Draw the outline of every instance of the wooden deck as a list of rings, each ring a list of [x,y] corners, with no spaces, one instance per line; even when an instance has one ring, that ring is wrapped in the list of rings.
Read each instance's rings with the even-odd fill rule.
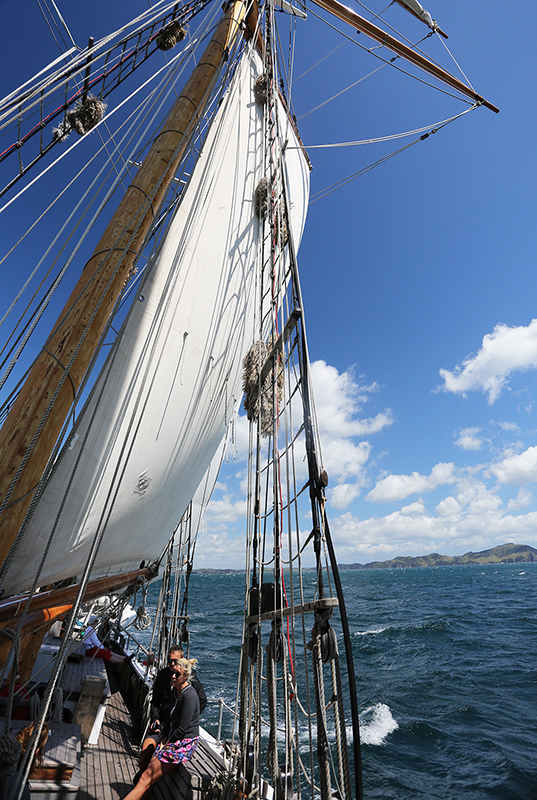
[[[125,797],[133,786],[132,779],[138,769],[138,760],[134,750],[138,743],[135,729],[131,721],[130,715],[119,691],[114,691],[109,699],[97,746],[84,748],[81,757],[81,781],[78,800],[118,800]]]
[[[45,754],[43,774],[30,781],[31,800],[122,800],[133,787],[132,779],[138,770],[139,735],[120,689],[128,689],[132,684],[123,664],[107,670],[103,661],[98,659],[91,666],[86,658],[79,662],[68,663],[61,680],[66,702],[78,705],[73,723],[49,723],[50,732]],[[191,762],[180,765],[151,789],[146,796],[146,800],[203,800],[213,777],[226,769],[225,761],[201,739]],[[106,675],[105,704],[101,705],[104,716],[98,737],[95,732],[95,744],[81,745],[89,739],[83,734],[78,706],[85,698],[83,688],[88,681],[104,681]],[[12,733],[26,725],[28,721],[12,720]]]
[[[136,753],[138,745],[137,733],[131,721],[130,714],[120,693],[111,680],[112,694],[109,699],[97,746],[87,747],[82,750],[81,763],[81,782],[77,800],[119,800],[125,797],[133,786],[132,780],[138,769],[138,759]],[[146,796],[147,800],[203,800],[204,793],[209,787],[212,777],[225,768],[224,760],[212,752],[201,740],[194,757],[185,766],[181,765],[161,781],[154,785]]]

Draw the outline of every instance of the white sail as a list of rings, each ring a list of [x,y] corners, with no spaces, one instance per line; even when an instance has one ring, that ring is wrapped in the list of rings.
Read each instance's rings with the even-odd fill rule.
[[[429,12],[425,10],[417,0],[397,0],[398,3],[424,22],[433,30],[435,27],[435,23]]]
[[[176,213],[157,260],[140,291],[124,327],[117,352],[106,362],[80,420],[76,438],[64,454],[39,504],[4,585],[7,594],[30,587],[63,499],[63,509],[40,581],[47,583],[81,573],[97,530],[107,525],[93,574],[138,566],[140,562],[158,558],[222,442],[229,420],[240,402],[242,358],[252,343],[256,303],[256,263],[260,226],[254,211],[254,192],[263,172],[263,114],[253,97],[253,84],[263,67],[256,53],[243,59],[232,85],[214,121],[184,200]],[[294,133],[288,125],[287,171],[293,199],[289,212],[294,243],[297,248],[304,226],[309,186],[309,169]]]

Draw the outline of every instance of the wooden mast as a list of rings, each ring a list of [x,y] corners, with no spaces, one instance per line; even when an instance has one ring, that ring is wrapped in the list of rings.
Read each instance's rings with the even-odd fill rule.
[[[399,41],[375,25],[359,15],[336,0],[313,0],[314,3],[357,30],[362,32],[388,49],[427,72],[458,91],[498,114],[499,109],[449,73],[403,43]]]
[[[234,0],[225,7],[225,13],[205,51],[172,109],[85,268],[41,353],[36,360],[0,432],[0,523],[2,534],[0,545],[0,565],[4,561],[16,536],[81,383],[106,324],[186,149],[189,137],[203,113],[212,86],[243,21],[245,9],[243,0]]]

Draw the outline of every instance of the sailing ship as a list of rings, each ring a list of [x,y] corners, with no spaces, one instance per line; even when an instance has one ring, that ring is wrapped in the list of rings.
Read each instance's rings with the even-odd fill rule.
[[[315,7],[338,22],[350,37],[365,34],[384,64],[403,59],[466,100],[465,110],[492,104],[408,43],[335,0],[315,0],[315,6],[234,1],[217,8],[203,0],[190,3],[159,2],[113,34],[69,50],[4,98],[0,106],[2,125],[0,212],[9,213],[51,180],[49,170],[70,161],[83,187],[66,220],[17,290],[3,317],[1,466],[0,657],[11,700],[15,682],[28,683],[43,636],[55,620],[65,620],[65,632],[43,701],[42,716],[46,717],[83,605],[110,593],[142,587],[164,570],[167,586],[175,569],[174,609],[163,610],[156,659],[161,664],[171,640],[190,641],[187,599],[200,513],[208,502],[242,398],[251,427],[248,469],[244,623],[239,672],[234,776],[247,794],[267,796],[268,786],[278,799],[293,796],[362,797],[358,709],[350,636],[325,504],[327,484],[316,423],[297,258],[308,206],[311,163],[294,115],[292,44]],[[446,35],[416,0],[397,0],[429,34]],[[61,206],[70,183],[52,185]],[[2,256],[4,271],[18,252],[15,246]],[[135,109],[116,100],[122,90]],[[50,331],[34,344],[49,319]],[[55,203],[40,213],[56,215]]]

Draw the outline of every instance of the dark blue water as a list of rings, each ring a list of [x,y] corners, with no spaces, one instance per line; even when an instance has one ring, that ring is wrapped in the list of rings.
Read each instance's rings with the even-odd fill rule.
[[[411,800],[415,798],[533,800],[537,799],[537,564],[350,571],[341,572],[352,639],[360,711],[364,798]],[[199,659],[199,672],[209,697],[221,697],[234,708],[245,592],[243,575],[192,575],[190,588],[191,654]],[[218,704],[209,704],[203,720],[209,730],[218,720]],[[224,715],[225,736],[231,731],[231,715]]]

